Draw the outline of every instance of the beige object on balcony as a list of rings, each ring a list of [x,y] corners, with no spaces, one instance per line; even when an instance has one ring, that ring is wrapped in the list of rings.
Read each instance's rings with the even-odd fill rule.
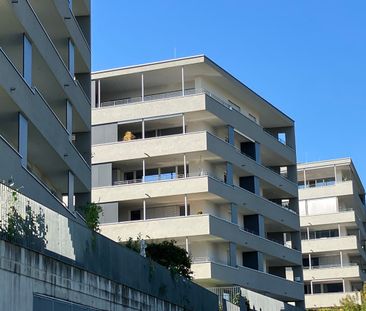
[[[123,141],[130,141],[134,139],[135,139],[135,135],[130,131],[126,131],[123,138]]]

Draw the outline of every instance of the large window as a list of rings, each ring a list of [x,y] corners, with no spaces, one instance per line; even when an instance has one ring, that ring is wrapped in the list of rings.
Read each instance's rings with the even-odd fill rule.
[[[23,38],[23,76],[25,80],[28,84],[30,87],[32,84],[32,45],[30,41],[26,35],[24,33]]]
[[[309,232],[310,236],[310,239],[316,239],[327,238],[338,237],[339,235],[339,233],[338,229],[328,229],[330,230],[325,230],[311,231]]]

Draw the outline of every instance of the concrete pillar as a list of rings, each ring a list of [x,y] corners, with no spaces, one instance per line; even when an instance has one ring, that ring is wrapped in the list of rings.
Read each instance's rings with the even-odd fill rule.
[[[98,80],[98,107],[101,107],[101,82],[102,81]]]
[[[142,129],[142,139],[145,139],[145,121],[146,120],[142,119],[142,125],[141,123]]]
[[[234,128],[230,125],[227,126],[228,132],[228,143],[232,145],[234,145]]]
[[[183,157],[184,173],[184,178],[187,178],[187,167],[186,154],[184,154]]]
[[[68,209],[72,212],[74,212],[75,209],[74,204],[74,187],[75,189],[74,182],[74,174],[70,171],[68,171]]]
[[[184,197],[184,202],[185,216],[188,216],[188,201],[187,194],[185,194]]]
[[[238,224],[238,212],[237,205],[233,203],[230,203],[231,218],[231,222],[235,224]]]
[[[91,106],[94,107],[92,108],[97,107],[96,90],[96,82],[97,81],[93,80],[91,82]]]
[[[146,210],[146,201],[144,198],[143,203],[143,220],[146,220],[147,219],[146,216],[147,215]]]
[[[182,79],[181,77],[182,81],[182,96],[185,96],[185,84],[184,71],[184,67],[182,67],[181,69],[181,73]]]
[[[73,122],[73,108],[71,103],[69,102],[71,101],[66,100],[66,128],[69,135],[69,139],[71,143],[72,141],[72,136],[73,130],[72,126]]]
[[[225,183],[229,185],[233,185],[233,167],[232,163],[228,162],[226,162],[226,180],[224,180]]]
[[[185,114],[182,114],[182,133],[185,134],[186,132],[185,116]]]
[[[146,172],[146,162],[145,164],[146,160],[144,159],[143,158],[142,163],[143,169],[142,167],[143,173],[142,171],[143,175],[142,178],[142,182],[145,182],[145,178],[146,174],[145,176]]]
[[[141,74],[141,101],[144,101],[144,76],[145,75]]]
[[[28,120],[22,115],[24,114],[19,113],[18,116],[18,151],[21,157],[21,163],[24,168],[27,168],[28,158],[27,159],[28,151]]]
[[[235,267],[237,266],[236,255],[237,248],[235,243],[231,242],[229,242],[229,265],[233,267]]]

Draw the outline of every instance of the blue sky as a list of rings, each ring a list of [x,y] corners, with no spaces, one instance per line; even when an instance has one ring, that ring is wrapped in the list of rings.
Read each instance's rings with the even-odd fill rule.
[[[366,184],[365,138],[366,130],[366,1],[362,0],[280,0],[224,0],[187,0],[183,1],[173,0],[92,0],[92,64],[93,70],[98,70],[192,55],[205,54],[296,121],[297,145],[297,156],[299,161],[310,161],[351,156],[362,179]]]

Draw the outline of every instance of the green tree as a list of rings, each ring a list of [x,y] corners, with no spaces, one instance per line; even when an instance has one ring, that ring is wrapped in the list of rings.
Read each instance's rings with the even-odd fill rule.
[[[89,203],[84,206],[78,208],[83,216],[85,220],[87,227],[92,230],[96,232],[100,232],[100,226],[99,228],[100,222],[100,216],[102,213],[102,207],[95,203]]]
[[[146,257],[152,260],[169,269],[172,274],[177,274],[189,279],[193,278],[192,277],[191,264],[191,259],[189,255],[186,250],[176,245],[176,241],[172,240],[171,241],[155,242],[151,242],[146,244]],[[129,238],[127,242],[120,242],[120,243],[136,252],[140,252],[141,243],[142,239],[140,234],[137,239]]]

